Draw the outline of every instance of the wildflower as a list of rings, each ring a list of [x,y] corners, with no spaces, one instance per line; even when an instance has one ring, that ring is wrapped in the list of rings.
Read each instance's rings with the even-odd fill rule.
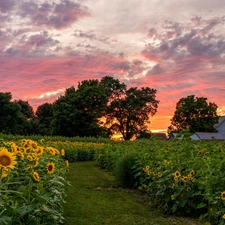
[[[54,163],[49,162],[46,167],[48,174],[53,174],[55,169],[55,167]]]
[[[171,199],[172,201],[176,199],[175,198],[174,195],[171,195]]]
[[[224,219],[225,219],[225,214],[221,217]]]
[[[40,178],[38,173],[36,172],[34,172],[33,175],[34,180],[38,182],[40,181]]]
[[[163,160],[163,163],[166,164],[167,164],[167,160]]]
[[[224,190],[221,194],[221,199],[224,200],[225,200],[225,192]]]
[[[0,149],[0,167],[9,168],[14,169],[15,168],[15,164],[17,164],[16,160],[16,156],[13,155],[13,153],[9,152],[8,151],[6,148],[2,147]]]

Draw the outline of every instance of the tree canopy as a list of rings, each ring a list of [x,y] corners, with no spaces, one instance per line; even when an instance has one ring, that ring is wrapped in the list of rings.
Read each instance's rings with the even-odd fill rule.
[[[132,137],[137,136],[140,131],[146,130],[150,115],[153,116],[157,111],[159,101],[156,98],[156,90],[147,87],[139,89],[135,87],[133,87],[124,91],[122,98],[118,98],[112,101],[107,110],[106,115],[106,124],[110,125],[109,130],[113,132],[120,132],[125,140],[130,140]]]
[[[210,103],[212,102],[207,103],[207,98],[201,97],[195,97],[195,95],[191,95],[186,97],[182,98],[177,102],[176,107],[173,118],[171,120],[171,126],[168,127],[168,133],[177,132],[187,129],[192,133],[197,132],[214,132],[216,131],[214,127],[215,124],[218,123],[219,116],[217,114],[217,105],[214,103]]]
[[[9,134],[22,134],[26,135],[30,133],[32,129],[31,130],[31,125],[29,121],[28,120],[32,115],[33,110],[29,103],[21,100],[16,101],[12,102],[12,96],[10,92],[0,92],[0,132],[6,133]]]
[[[76,88],[73,86],[66,89],[65,93],[52,103],[44,103],[37,108],[36,113],[34,113],[32,108],[28,102],[20,100],[11,101],[12,98],[11,93],[0,93],[0,132],[19,134],[28,134],[57,135],[71,137],[75,136],[110,137],[116,132],[121,134],[125,140],[129,140],[133,137],[147,131],[147,125],[149,122],[149,117],[154,115],[157,111],[159,102],[156,98],[156,90],[148,87],[143,88],[132,87],[128,89],[126,85],[113,77],[106,76],[99,80],[95,79],[89,80],[84,80],[78,83]]]

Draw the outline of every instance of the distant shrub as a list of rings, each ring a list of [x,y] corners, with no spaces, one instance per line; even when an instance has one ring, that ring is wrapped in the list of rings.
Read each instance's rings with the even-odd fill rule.
[[[134,176],[134,171],[133,167],[135,163],[137,157],[137,153],[133,152],[126,154],[119,159],[118,160],[116,163],[114,171],[114,174],[118,182],[118,184],[124,188],[132,188],[135,186],[136,180]]]

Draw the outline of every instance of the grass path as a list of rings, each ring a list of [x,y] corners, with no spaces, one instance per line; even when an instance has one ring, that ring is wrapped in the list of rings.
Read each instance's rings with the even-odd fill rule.
[[[168,216],[164,215],[157,210],[150,207],[145,200],[145,198],[136,191],[125,190],[120,188],[116,188],[116,182],[113,176],[109,173],[98,168],[94,162],[78,162],[70,164],[70,170],[67,175],[69,181],[72,185],[67,187],[67,202],[64,206],[64,216],[66,220],[64,224],[67,225],[184,225],[203,225],[199,221],[191,219]]]

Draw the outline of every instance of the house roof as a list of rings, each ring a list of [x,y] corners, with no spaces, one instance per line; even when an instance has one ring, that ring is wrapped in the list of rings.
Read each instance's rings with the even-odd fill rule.
[[[196,132],[195,134],[202,140],[213,140],[211,139],[220,140],[224,140],[224,138],[220,133],[216,133],[202,132]]]
[[[218,123],[213,126],[216,128],[225,121],[225,116],[220,116],[219,119]]]

